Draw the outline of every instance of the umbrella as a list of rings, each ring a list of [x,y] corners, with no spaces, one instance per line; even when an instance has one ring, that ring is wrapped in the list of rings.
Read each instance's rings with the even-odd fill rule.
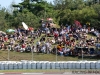
[[[28,30],[28,27],[23,21],[22,24],[25,30]]]
[[[1,31],[0,32],[2,34],[7,34],[5,32]]]
[[[15,30],[13,29],[8,29],[7,32],[15,32]]]

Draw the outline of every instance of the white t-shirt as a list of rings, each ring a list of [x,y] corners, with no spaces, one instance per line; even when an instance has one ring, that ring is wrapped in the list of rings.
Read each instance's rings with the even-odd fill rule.
[[[38,45],[40,45],[42,43],[38,41],[37,44]]]

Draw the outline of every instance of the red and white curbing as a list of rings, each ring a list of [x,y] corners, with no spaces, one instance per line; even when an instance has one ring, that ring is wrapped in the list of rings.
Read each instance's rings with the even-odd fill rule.
[[[17,74],[23,74],[21,73],[0,73],[0,75],[7,74],[5,75]]]
[[[18,73],[12,72],[10,73],[0,73],[0,75],[10,75],[19,74],[23,75],[21,74],[26,75],[37,75],[40,74],[38,75],[47,74],[67,74],[65,73],[60,72],[62,73],[51,73],[47,72],[39,73]]]
[[[40,74],[38,75],[43,74],[45,73],[0,73],[0,75],[6,74],[7,75],[15,74],[19,74],[28,75],[26,74],[34,75],[32,74],[36,75]]]
[[[40,75],[45,73],[21,73],[24,74],[29,74],[34,75],[32,74],[36,75],[39,74]]]
[[[1,75],[6,73],[0,73],[0,75]]]

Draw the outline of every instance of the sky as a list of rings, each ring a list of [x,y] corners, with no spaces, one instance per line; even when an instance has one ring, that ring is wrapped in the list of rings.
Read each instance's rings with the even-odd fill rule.
[[[8,8],[13,1],[17,4],[23,1],[21,0],[0,0],[0,4],[2,8],[3,7]],[[52,2],[54,0],[47,0],[48,2]]]

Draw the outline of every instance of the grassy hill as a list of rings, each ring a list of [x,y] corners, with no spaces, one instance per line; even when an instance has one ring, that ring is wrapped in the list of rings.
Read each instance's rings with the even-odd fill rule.
[[[10,56],[10,61],[14,61],[27,60],[32,60],[32,53],[27,53],[13,52],[11,51],[9,52]],[[52,54],[45,54],[39,53],[41,54],[34,53],[33,58],[33,60],[38,61],[56,61],[56,55]],[[67,56],[68,57],[61,56],[57,56],[57,61],[75,61],[80,60],[82,59],[77,57],[73,57]],[[0,61],[7,61],[8,59],[8,51],[0,51]],[[99,60],[95,58],[96,59],[84,58],[84,60]]]
[[[15,61],[26,60],[32,60],[32,53],[31,52],[29,53],[23,53],[14,51],[10,51],[9,54],[9,60]],[[38,61],[56,61],[56,55],[52,54],[45,54],[41,53],[37,54],[38,53],[33,53],[33,60]],[[61,56],[57,56],[57,61],[72,61],[81,60],[82,58],[75,57],[67,56],[68,57]],[[0,61],[4,61],[8,60],[8,51],[6,50],[0,50]],[[84,58],[84,60],[97,60],[100,58],[93,58],[95,59],[88,58]],[[36,39],[35,39],[34,43],[36,43],[36,41],[38,41],[43,35],[44,37],[44,33],[40,38]],[[90,36],[92,35],[88,35],[88,38],[92,37]],[[49,37],[47,38],[51,38],[53,37]],[[54,45],[53,44],[53,46],[54,46]],[[56,46],[56,45],[55,44],[55,46]]]

